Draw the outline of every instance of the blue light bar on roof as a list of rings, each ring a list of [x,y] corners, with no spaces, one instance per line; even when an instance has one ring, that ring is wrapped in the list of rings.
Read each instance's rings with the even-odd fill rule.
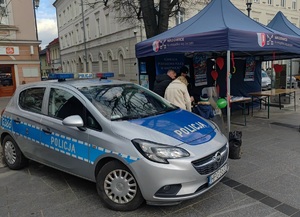
[[[96,76],[99,78],[103,78],[114,77],[114,73],[112,72],[108,72],[104,73],[96,73]]]
[[[74,74],[72,73],[51,73],[48,75],[48,79],[53,79],[64,80],[70,78],[74,78]]]
[[[78,78],[80,79],[89,78],[93,78],[93,74],[91,73],[78,73]]]

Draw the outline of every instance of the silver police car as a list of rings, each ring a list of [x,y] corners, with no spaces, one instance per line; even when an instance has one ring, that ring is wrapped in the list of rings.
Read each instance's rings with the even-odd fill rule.
[[[149,90],[133,83],[103,79],[88,79],[84,80],[59,78],[58,80],[46,81],[22,85],[18,87],[7,106],[1,113],[1,126],[0,133],[4,159],[10,169],[20,169],[26,166],[29,159],[94,182],[101,200],[110,209],[122,211],[133,210],[137,208],[145,201],[151,205],[173,205],[185,200],[197,197],[214,186],[224,177],[228,170],[228,141],[216,124],[175,106]]]

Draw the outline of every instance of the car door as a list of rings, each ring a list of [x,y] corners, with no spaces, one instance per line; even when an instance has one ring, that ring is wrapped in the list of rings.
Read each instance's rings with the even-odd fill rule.
[[[84,130],[74,127],[66,126],[62,124],[63,119],[72,115],[79,115],[84,121],[86,113],[85,104],[83,99],[69,89],[60,87],[50,88],[47,106],[47,115],[42,118],[41,123],[41,143],[44,147],[43,157],[44,163],[62,170],[71,173],[81,176],[86,177],[86,171],[89,166],[89,152],[88,133]]]
[[[42,116],[42,108],[44,95],[46,88],[44,87],[31,87],[21,91],[17,100],[17,106],[10,110],[12,121],[12,129],[14,133],[17,144],[19,144],[20,148],[25,155],[26,156],[32,159],[36,159],[35,153],[39,153],[41,151],[41,147],[39,142],[41,134],[40,128],[40,124]]]

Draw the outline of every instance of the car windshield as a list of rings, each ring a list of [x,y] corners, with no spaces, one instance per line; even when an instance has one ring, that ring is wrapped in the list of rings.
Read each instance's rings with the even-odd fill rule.
[[[262,77],[268,77],[267,73],[263,71],[262,72]]]
[[[177,107],[172,105],[162,98],[147,89],[135,84],[120,84],[118,85],[109,85],[95,86],[83,87],[79,89],[94,105],[106,118],[112,121],[121,120],[128,120],[142,118],[155,115],[161,114],[178,109]]]

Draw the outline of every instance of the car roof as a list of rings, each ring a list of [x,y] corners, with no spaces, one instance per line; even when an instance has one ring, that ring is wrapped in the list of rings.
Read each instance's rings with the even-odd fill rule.
[[[25,84],[24,86],[34,86],[39,85],[43,86],[44,85],[55,84],[55,86],[64,86],[68,85],[77,88],[92,86],[110,85],[127,84],[132,84],[132,82],[116,80],[104,79],[94,78],[96,79],[68,79],[61,81],[56,80],[58,79],[42,81],[38,82]]]

